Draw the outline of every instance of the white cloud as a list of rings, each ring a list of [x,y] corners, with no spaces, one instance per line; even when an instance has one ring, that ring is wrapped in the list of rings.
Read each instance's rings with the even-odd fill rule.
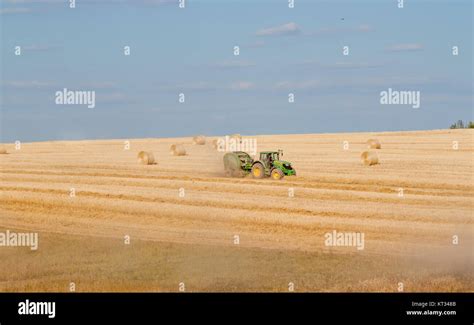
[[[0,15],[13,14],[30,13],[32,10],[30,8],[16,7],[12,7],[8,8],[4,8],[0,9]]]
[[[2,84],[7,87],[15,88],[20,89],[41,89],[54,87],[56,86],[54,83],[46,81],[30,80],[25,80],[21,81],[4,81]]]
[[[178,4],[178,0],[81,0],[77,1],[76,5],[81,3],[86,4],[100,4],[104,5],[111,4],[130,4],[155,5]],[[8,3],[13,4],[62,4],[66,6],[69,6],[69,1],[61,0],[4,0]]]
[[[246,45],[247,48],[260,48],[264,46],[265,44],[266,43],[260,40],[259,40],[257,41],[256,41]]]
[[[59,48],[58,46],[53,45],[35,44],[30,44],[32,45],[28,45],[22,46],[22,49],[28,51],[46,51],[53,50]]]
[[[269,28],[259,30],[256,33],[257,36],[279,36],[292,35],[296,35],[300,33],[301,32],[299,28],[296,23],[292,22],[286,24]]]
[[[403,43],[401,44],[395,44],[391,46],[390,46],[385,50],[392,52],[412,51],[418,51],[423,50],[423,45],[419,43]]]
[[[325,27],[314,31],[309,32],[308,35],[311,36],[315,36],[327,34],[334,33],[340,31],[341,29]]]
[[[216,86],[206,81],[191,81],[193,82],[179,83],[161,83],[154,86],[154,89],[161,91],[183,92],[190,91],[206,91],[215,90]]]
[[[256,64],[252,62],[248,61],[232,60],[234,61],[226,61],[215,64],[216,67],[221,68],[243,68],[252,67],[256,66]]]
[[[101,81],[97,82],[94,82],[83,84],[84,85],[80,88],[90,88],[94,90],[95,89],[115,89],[118,87],[116,82],[110,81]]]
[[[230,89],[233,90],[248,90],[252,88],[253,88],[254,84],[252,82],[244,81],[238,81],[240,82],[236,82],[232,84],[231,83]]]
[[[319,88],[322,85],[321,81],[317,80],[306,80],[304,81],[285,81],[277,82],[274,87],[274,89],[279,90],[303,90]]]
[[[147,4],[156,5],[171,4],[175,3],[175,4],[179,3],[178,0],[142,0],[143,3]],[[130,1],[130,3],[133,3],[135,1]]]
[[[122,103],[131,101],[132,99],[130,98],[125,94],[121,92],[116,92],[112,93],[104,93],[96,94],[97,101],[101,103],[108,103],[106,104],[115,103]]]
[[[6,0],[6,2],[14,4],[26,4],[31,3],[35,4],[40,3],[63,3],[66,1],[60,0]]]
[[[337,62],[333,64],[327,64],[321,65],[326,68],[337,69],[360,69],[375,68],[383,66],[383,64],[379,63],[358,62]]]
[[[353,29],[354,31],[365,32],[369,32],[373,30],[373,29],[370,25],[364,24],[358,26]]]
[[[191,82],[173,85],[169,84],[170,83],[165,84],[157,85],[153,88],[156,90],[163,91],[169,91],[178,93],[181,92],[195,92],[218,91],[241,90],[247,90],[254,89],[254,83],[247,81],[237,81],[228,83],[224,83],[203,81],[195,81]]]
[[[118,87],[117,83],[112,81],[102,81],[86,82],[71,84],[65,84],[56,82],[40,80],[9,80],[1,82],[4,87],[19,89],[62,89],[64,88],[82,90],[99,90],[97,89],[106,90],[110,90],[117,89]]]
[[[361,24],[361,25],[350,27],[325,27],[308,33],[307,35],[312,36],[317,36],[330,34],[343,33],[364,33],[373,31],[373,29],[370,25],[366,24]]]
[[[377,76],[373,77],[365,77],[357,79],[347,79],[338,77],[334,78],[299,80],[291,80],[281,81],[273,84],[272,90],[283,90],[288,91],[299,90],[303,91],[308,90],[347,89],[367,89],[390,86],[407,88],[412,87],[418,87],[443,83],[444,79],[439,79],[428,76]]]

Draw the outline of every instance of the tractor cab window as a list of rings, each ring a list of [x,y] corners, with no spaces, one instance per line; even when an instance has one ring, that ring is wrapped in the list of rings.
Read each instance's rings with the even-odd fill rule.
[[[261,153],[260,160],[266,163],[271,163],[274,161],[280,160],[279,159],[279,154],[276,152],[272,152],[268,153]]]

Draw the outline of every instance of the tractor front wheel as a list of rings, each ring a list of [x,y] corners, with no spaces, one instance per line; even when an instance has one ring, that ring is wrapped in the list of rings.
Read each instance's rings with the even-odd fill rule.
[[[281,180],[284,176],[284,174],[280,169],[276,168],[271,171],[271,178],[274,180]]]
[[[261,163],[257,163],[253,165],[251,171],[253,177],[256,178],[262,178],[265,176],[265,172],[264,167]]]

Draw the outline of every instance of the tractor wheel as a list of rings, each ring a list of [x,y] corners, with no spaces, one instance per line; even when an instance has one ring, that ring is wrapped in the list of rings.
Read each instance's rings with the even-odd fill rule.
[[[256,178],[263,178],[265,175],[265,171],[264,167],[261,163],[257,163],[253,165],[251,171],[253,177]]]
[[[271,171],[271,178],[274,180],[281,180],[284,176],[284,174],[280,169],[276,168]]]

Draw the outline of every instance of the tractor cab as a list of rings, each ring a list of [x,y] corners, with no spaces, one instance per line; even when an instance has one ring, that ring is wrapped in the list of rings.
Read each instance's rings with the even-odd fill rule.
[[[270,168],[273,167],[273,163],[276,162],[280,161],[280,157],[284,156],[283,155],[283,151],[281,150],[277,150],[279,151],[273,151],[261,152],[260,154],[260,158],[259,160],[265,164],[265,166]]]
[[[260,159],[258,159],[266,165],[264,166],[271,167],[272,167],[274,162],[280,160],[280,157],[279,152],[261,152],[260,155]]]

